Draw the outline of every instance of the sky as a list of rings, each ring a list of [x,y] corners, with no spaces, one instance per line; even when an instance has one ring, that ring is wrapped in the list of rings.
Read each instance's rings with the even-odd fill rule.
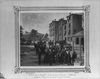
[[[55,20],[56,18],[57,21],[62,18],[64,18],[66,21],[66,15],[67,17],[68,13],[20,13],[20,25],[23,27],[24,31],[28,31],[29,32],[33,29],[38,30],[39,33],[44,33],[42,34],[49,33],[49,24],[53,21],[51,20]]]

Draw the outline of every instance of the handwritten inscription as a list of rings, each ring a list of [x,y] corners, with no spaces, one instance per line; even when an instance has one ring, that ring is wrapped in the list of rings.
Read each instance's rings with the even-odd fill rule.
[[[71,78],[69,77],[76,75],[74,74],[67,74],[63,73],[65,74],[61,73],[59,74],[53,73],[36,73],[32,74],[29,74],[30,77],[31,75],[33,79],[42,79],[40,78],[44,79],[48,79],[46,78],[50,79],[53,78],[53,79],[57,78],[55,79],[60,79]]]

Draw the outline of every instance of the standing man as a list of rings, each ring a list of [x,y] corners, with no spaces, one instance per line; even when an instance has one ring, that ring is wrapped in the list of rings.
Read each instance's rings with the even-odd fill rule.
[[[34,43],[36,54],[37,56],[38,52],[38,42],[37,44],[35,43]]]
[[[68,64],[69,65],[71,65],[71,58],[70,51],[69,51],[67,56]]]
[[[66,61],[65,61],[68,65],[68,52],[66,48],[65,49],[65,53]]]
[[[48,63],[49,51],[49,49],[47,48],[45,49],[44,58],[44,64]]]
[[[77,55],[75,51],[74,51],[72,55],[72,60],[71,58],[72,62],[72,65],[74,65],[75,59],[76,61]]]
[[[38,56],[38,64],[41,65],[41,55],[42,55],[40,47],[40,42],[38,45],[38,51],[37,49],[38,54],[37,52]]]
[[[52,49],[50,47],[49,52],[49,64],[52,65],[53,56],[52,53]]]
[[[41,51],[39,47],[38,52],[38,64],[41,65]]]
[[[61,56],[61,60],[62,64],[64,64],[66,60],[66,53],[64,47],[62,50]]]

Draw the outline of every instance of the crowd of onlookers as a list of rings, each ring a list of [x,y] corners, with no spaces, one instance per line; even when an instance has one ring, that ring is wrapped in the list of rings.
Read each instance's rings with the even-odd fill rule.
[[[52,43],[48,45],[50,46],[48,47],[46,46],[46,42],[43,42],[41,41],[37,43],[34,43],[35,48],[36,52],[36,54],[38,57],[38,63],[39,65],[44,64],[51,64],[49,65],[57,64],[61,64],[74,65],[75,60],[77,59],[77,55],[75,51],[71,54],[69,49],[68,51],[68,48],[64,47],[59,46],[61,45],[53,45]],[[44,58],[43,57],[43,61],[42,62],[41,58],[42,54]]]

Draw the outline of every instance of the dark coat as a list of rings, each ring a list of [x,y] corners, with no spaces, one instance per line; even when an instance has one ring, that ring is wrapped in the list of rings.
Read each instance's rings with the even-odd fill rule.
[[[75,60],[77,57],[77,55],[75,51],[72,55],[72,59]]]
[[[69,51],[67,57],[68,65],[71,64],[71,56]]]

